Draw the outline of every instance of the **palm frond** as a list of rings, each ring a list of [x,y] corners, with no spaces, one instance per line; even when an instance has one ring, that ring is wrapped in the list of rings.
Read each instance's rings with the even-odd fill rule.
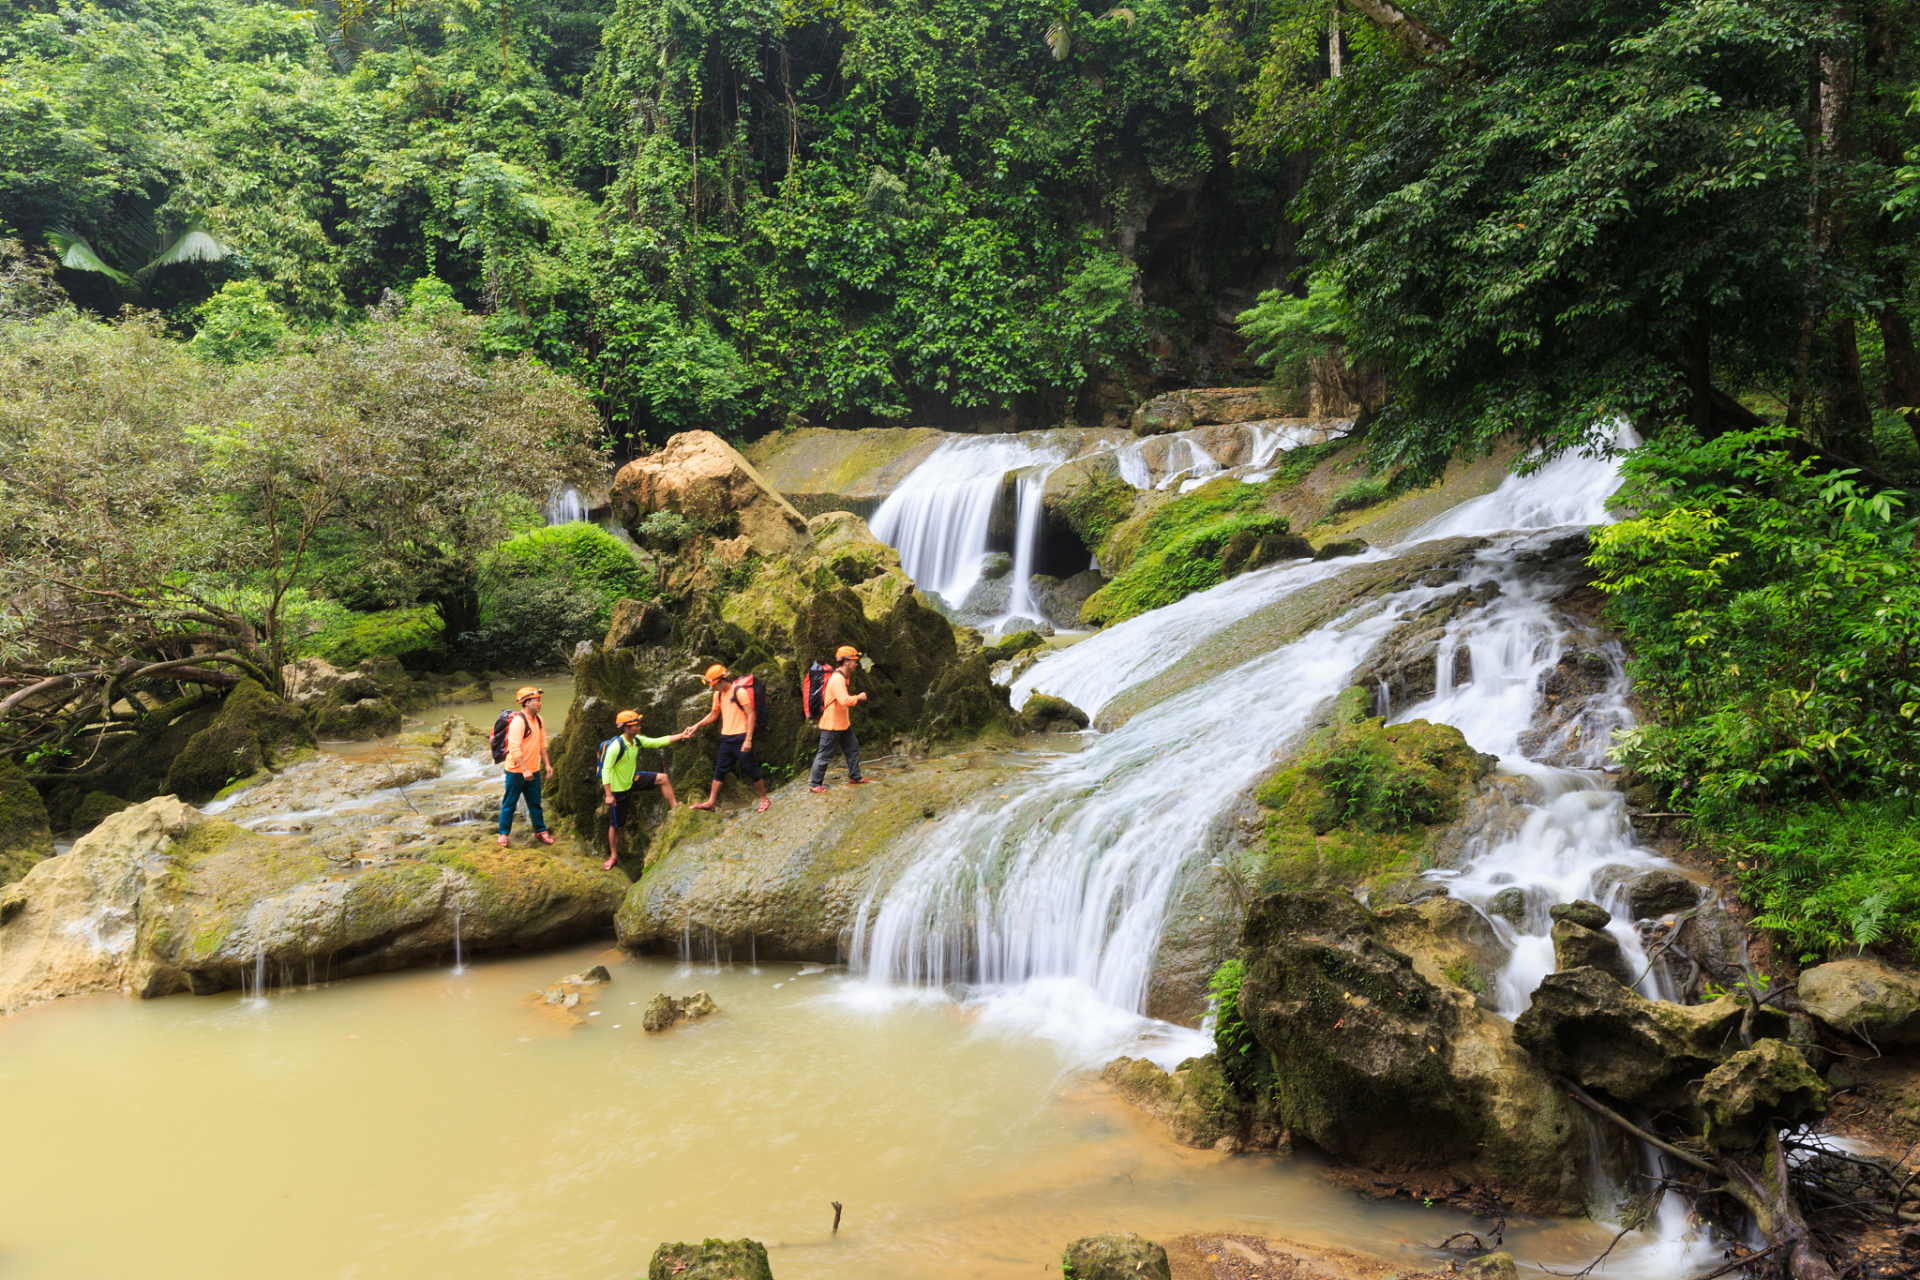
[[[210,262],[222,260],[231,254],[232,249],[216,239],[197,224],[191,224],[161,249],[138,273],[144,276],[161,267],[188,262]]]
[[[1071,30],[1065,19],[1057,19],[1047,28],[1045,39],[1055,60],[1064,60],[1071,49]]]
[[[131,278],[107,264],[95,251],[85,238],[69,231],[53,230],[47,233],[49,240],[59,252],[59,263],[65,267],[104,274],[123,285],[132,284]]]
[[[1132,9],[1123,7],[1115,7],[1101,15],[1101,19],[1116,18],[1121,20],[1127,28],[1131,29],[1136,19],[1136,15]]]

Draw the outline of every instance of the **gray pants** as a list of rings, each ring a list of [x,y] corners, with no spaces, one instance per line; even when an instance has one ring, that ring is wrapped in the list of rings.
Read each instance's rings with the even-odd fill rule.
[[[829,764],[836,751],[843,752],[846,761],[849,781],[860,781],[860,750],[857,738],[853,730],[849,728],[842,730],[821,730],[818,749],[812,768],[811,785],[818,786],[822,784]]]

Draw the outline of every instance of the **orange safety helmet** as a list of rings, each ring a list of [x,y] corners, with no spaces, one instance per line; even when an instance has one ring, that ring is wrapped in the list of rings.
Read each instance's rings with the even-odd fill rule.
[[[728,678],[728,671],[723,665],[715,664],[707,669],[704,676],[704,681],[707,686],[711,687],[720,681]]]
[[[616,727],[623,727],[630,724],[638,726],[641,721],[641,716],[633,710],[623,710],[616,715]]]
[[[862,655],[858,649],[850,645],[842,645],[836,651],[835,656],[836,660],[842,660],[850,658],[860,658]]]
[[[515,697],[517,703],[523,705],[530,698],[542,695],[543,691],[537,687],[525,686],[517,691]]]

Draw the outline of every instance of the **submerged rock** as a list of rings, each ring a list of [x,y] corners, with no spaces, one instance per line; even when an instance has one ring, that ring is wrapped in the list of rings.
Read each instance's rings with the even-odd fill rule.
[[[686,1243],[660,1244],[650,1263],[646,1280],[773,1280],[766,1248],[759,1242],[745,1238],[732,1241],[709,1239],[697,1245]]]
[[[1870,958],[1856,957],[1827,962],[1804,971],[1799,978],[1798,995],[1805,1010],[1836,1031],[1868,1039],[1876,1044],[1900,1045],[1920,1043],[1920,978]]]
[[[650,1033],[662,1032],[682,1021],[699,1019],[721,1011],[705,990],[701,990],[688,997],[670,997],[663,993],[657,993],[650,1001],[643,1013],[642,1020],[643,1029]]]
[[[1761,1039],[1752,1048],[1740,1051],[1705,1076],[1697,1100],[1706,1120],[1706,1138],[1719,1148],[1748,1147],[1762,1140],[1775,1121],[1797,1122],[1824,1113],[1827,1103],[1827,1088],[1797,1047],[1778,1039]]]
[[[1067,1245],[1062,1256],[1062,1275],[1077,1280],[1171,1280],[1170,1264],[1164,1247],[1130,1232],[1115,1232],[1078,1238]]]
[[[1591,1135],[1587,1122],[1519,1045],[1505,1020],[1479,1009],[1468,991],[1427,978],[1413,957],[1388,944],[1378,917],[1343,892],[1284,892],[1265,897],[1250,912],[1243,936],[1246,971],[1239,998],[1239,1013],[1273,1063],[1273,1106],[1278,1119],[1334,1156],[1388,1174],[1446,1169],[1490,1189],[1517,1209],[1573,1213],[1582,1205],[1593,1140],[1608,1149],[1612,1135]]]

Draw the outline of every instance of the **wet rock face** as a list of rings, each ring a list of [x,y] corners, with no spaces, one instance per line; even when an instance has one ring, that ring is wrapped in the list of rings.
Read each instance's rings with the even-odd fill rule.
[[[1033,574],[1029,580],[1029,593],[1047,621],[1058,629],[1081,629],[1080,612],[1085,602],[1108,581],[1097,571],[1089,568],[1063,580],[1044,574]]]
[[[1677,872],[1660,867],[1640,874],[1627,883],[1625,893],[1633,918],[1637,920],[1651,920],[1698,906],[1702,895],[1701,887]]]
[[[1075,732],[1085,729],[1090,721],[1085,712],[1063,699],[1036,692],[1030,695],[1019,712],[1027,724],[1042,732]]]
[[[1612,914],[1593,902],[1582,899],[1572,903],[1556,904],[1549,909],[1549,919],[1556,923],[1568,923],[1590,930],[1603,930],[1612,922]]]
[[[1238,1008],[1261,1048],[1272,1056],[1274,1109],[1278,1119],[1337,1158],[1388,1173],[1452,1168],[1518,1207],[1567,1212],[1581,1204],[1588,1151],[1586,1127],[1547,1077],[1514,1042],[1506,1022],[1477,1008],[1469,992],[1428,979],[1413,957],[1387,944],[1379,918],[1342,892],[1275,893],[1254,905],[1243,934],[1246,968]]]
[[[1749,1049],[1741,1051],[1707,1074],[1699,1092],[1699,1105],[1706,1117],[1706,1138],[1720,1148],[1748,1147],[1762,1140],[1773,1121],[1796,1122],[1825,1112],[1828,1090],[1797,1047],[1777,1039],[1762,1039]]]
[[[1077,1280],[1171,1280],[1170,1262],[1164,1248],[1131,1232],[1117,1232],[1080,1238],[1067,1245],[1062,1257],[1062,1275]]]
[[[1185,1146],[1226,1151],[1290,1149],[1292,1136],[1274,1120],[1264,1098],[1246,1100],[1237,1094],[1214,1054],[1181,1062],[1171,1074],[1148,1059],[1117,1058],[1103,1069],[1102,1079],[1118,1096],[1165,1123],[1173,1140]]]
[[[1604,930],[1590,927],[1563,918],[1555,921],[1550,932],[1557,970],[1569,970],[1591,967],[1607,974],[1623,985],[1630,987],[1636,978],[1616,939]]]
[[[1701,1079],[1741,1047],[1739,1037],[1744,1010],[1741,1001],[1732,996],[1693,1006],[1646,1000],[1598,969],[1589,967],[1551,973],[1535,992],[1530,1007],[1514,1024],[1514,1037],[1545,1068],[1626,1103],[1652,1111],[1672,1110],[1690,1114],[1695,1103],[1689,1083]],[[1762,1012],[1756,1034],[1786,1034],[1786,1019],[1777,1013]]]
[[[1352,677],[1356,685],[1370,689],[1385,685],[1392,706],[1409,706],[1433,695],[1439,686],[1441,660],[1447,662],[1446,680],[1450,688],[1472,680],[1471,654],[1463,648],[1453,650],[1443,657],[1440,650],[1449,626],[1457,619],[1497,597],[1501,591],[1497,583],[1490,581],[1453,591],[1402,613],[1398,626],[1378,643]]]
[[[649,1033],[661,1033],[681,1022],[703,1018],[720,1012],[719,1007],[703,989],[685,997],[672,997],[658,992],[649,1002],[642,1016],[642,1028]]]
[[[764,556],[811,553],[813,547],[805,518],[769,486],[749,462],[713,433],[695,430],[673,436],[661,450],[628,463],[616,474],[611,491],[615,513],[629,529],[637,528],[648,514],[665,510],[702,520],[746,539],[751,552]]]
[[[661,1244],[650,1262],[647,1280],[773,1280],[766,1248],[759,1242],[744,1238],[732,1241],[709,1239],[697,1245],[689,1243]]]
[[[1868,958],[1860,957],[1827,962],[1802,972],[1797,993],[1805,1010],[1830,1027],[1845,1034],[1864,1037],[1879,1045],[1907,1045],[1920,1043],[1920,978]]]

